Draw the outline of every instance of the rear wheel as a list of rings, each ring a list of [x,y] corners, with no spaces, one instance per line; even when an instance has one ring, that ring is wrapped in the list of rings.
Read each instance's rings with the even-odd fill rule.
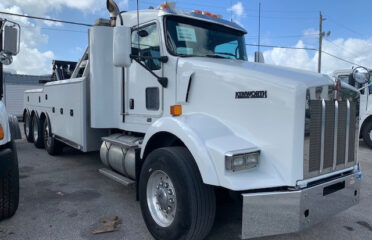
[[[18,207],[19,201],[19,183],[18,160],[15,145],[13,142],[9,144],[10,148],[2,151],[7,151],[6,158],[1,160],[0,179],[0,220],[10,217],[14,215]]]
[[[34,145],[38,148],[44,148],[44,144],[42,127],[44,122],[44,121],[39,119],[36,114],[35,114],[33,118],[32,125],[33,139]]]
[[[368,146],[368,147],[372,149],[372,121],[369,121],[363,128],[362,136],[364,141]]]
[[[50,130],[50,125],[48,120],[46,119],[44,122],[43,131],[44,141],[44,145],[46,150],[49,154],[54,156],[55,155],[61,154],[63,150],[63,143],[62,143],[54,138]]]
[[[142,213],[146,224],[152,235],[157,239],[204,239],[209,232],[214,222],[216,203],[213,187],[203,183],[199,171],[191,154],[185,147],[168,147],[155,150],[147,157],[141,171],[139,186],[139,194]]]
[[[33,134],[32,125],[32,120],[28,112],[26,112],[24,116],[24,131],[26,138],[28,142],[33,142],[33,137],[32,132]]]

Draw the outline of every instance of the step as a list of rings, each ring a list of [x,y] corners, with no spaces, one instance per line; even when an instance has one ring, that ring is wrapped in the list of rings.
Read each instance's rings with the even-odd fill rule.
[[[117,173],[113,171],[106,168],[102,168],[98,170],[101,174],[121,184],[125,186],[130,186],[134,184],[136,182],[132,180]]]

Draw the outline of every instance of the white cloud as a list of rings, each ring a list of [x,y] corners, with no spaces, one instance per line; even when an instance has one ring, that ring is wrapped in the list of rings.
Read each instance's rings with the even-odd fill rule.
[[[63,26],[63,24],[59,22],[49,21],[43,21],[44,24],[50,27],[53,26],[59,27]],[[45,16],[45,18],[50,18],[48,19],[52,18],[49,16]]]
[[[13,5],[14,6],[18,6],[25,12],[31,15],[43,15],[47,12],[56,10],[57,11],[61,10],[64,7],[80,10],[86,12],[95,12],[101,9],[106,7],[106,0],[41,0],[2,0],[5,6]]]
[[[244,8],[242,2],[238,2],[232,6],[231,7],[231,8],[226,9],[234,14],[232,15],[234,15],[238,18],[243,17],[245,13],[244,12]]]
[[[29,21],[29,19],[25,18],[10,16],[3,16],[10,20],[17,22],[21,25],[21,44],[20,53],[14,57],[14,60],[12,64],[5,67],[8,69],[14,70],[18,73],[25,74],[33,74],[37,75],[42,74],[46,74],[51,72],[51,62],[54,57],[54,53],[51,51],[45,51],[43,52],[37,49],[38,46],[48,43],[48,36],[41,33],[41,27]],[[6,7],[0,3],[0,9],[8,12],[20,14],[24,14],[20,7],[14,5]]]
[[[323,40],[323,51],[354,63],[368,67],[372,67],[372,38],[366,39],[358,39],[352,38],[346,39],[341,38],[331,41]],[[276,48],[263,52],[266,63],[291,67],[313,71],[317,71],[318,61],[318,53],[316,52],[304,50],[284,49]],[[345,62],[336,58],[323,53],[322,56],[322,73],[331,73],[335,70],[349,68],[356,65]],[[305,44],[300,39],[294,47],[305,47]]]

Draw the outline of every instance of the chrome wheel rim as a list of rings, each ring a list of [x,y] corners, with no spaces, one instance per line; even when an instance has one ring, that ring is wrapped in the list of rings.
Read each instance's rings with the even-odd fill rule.
[[[370,139],[372,142],[372,128],[369,133]]]
[[[166,227],[170,226],[173,222],[175,217],[177,204],[176,192],[172,181],[168,175],[164,172],[160,170],[154,170],[151,174],[148,180],[147,185],[147,204],[152,217],[156,223],[162,227]]]
[[[25,126],[25,132],[26,136],[29,136],[30,131],[30,127],[29,124],[30,126],[30,121],[28,117],[26,117]]]
[[[34,140],[37,141],[38,139],[38,126],[36,120],[34,120],[33,123],[33,132]]]
[[[49,126],[47,125],[45,126],[44,135],[44,142],[47,147],[49,147],[51,144],[51,138],[49,136]]]

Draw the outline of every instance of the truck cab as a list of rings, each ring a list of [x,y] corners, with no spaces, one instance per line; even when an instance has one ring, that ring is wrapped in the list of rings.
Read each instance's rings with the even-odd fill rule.
[[[368,147],[372,149],[372,71],[369,70],[369,81],[364,83],[360,83],[355,80],[353,76],[353,69],[346,69],[334,71],[333,76],[335,78],[354,87],[360,91],[360,116],[361,120],[360,131],[359,135],[364,141]]]
[[[20,28],[18,24],[0,18],[0,220],[13,216],[18,208],[19,198],[19,177],[17,152],[14,140],[21,138],[17,117],[16,116],[8,115],[6,108],[2,100],[3,96],[3,64],[9,65],[12,61],[12,56],[18,55],[19,47],[19,34]]]
[[[244,41],[245,29],[210,12],[197,10],[190,12],[178,10],[171,4],[164,4],[155,9],[121,12],[113,0],[108,0],[107,5],[111,20],[98,19],[89,31],[89,44],[71,78],[47,83],[43,88],[25,91],[25,132],[28,140],[53,155],[61,153],[61,144],[66,144],[85,152],[99,150],[104,168],[98,170],[104,175],[124,185],[135,184],[144,220],[151,234],[157,239],[204,239],[213,225],[216,207],[216,189],[222,189],[240,196],[242,226],[240,236],[244,239],[300,231],[358,203],[361,175],[358,159],[359,92],[347,84],[337,87],[329,76],[266,64],[248,62]]]

